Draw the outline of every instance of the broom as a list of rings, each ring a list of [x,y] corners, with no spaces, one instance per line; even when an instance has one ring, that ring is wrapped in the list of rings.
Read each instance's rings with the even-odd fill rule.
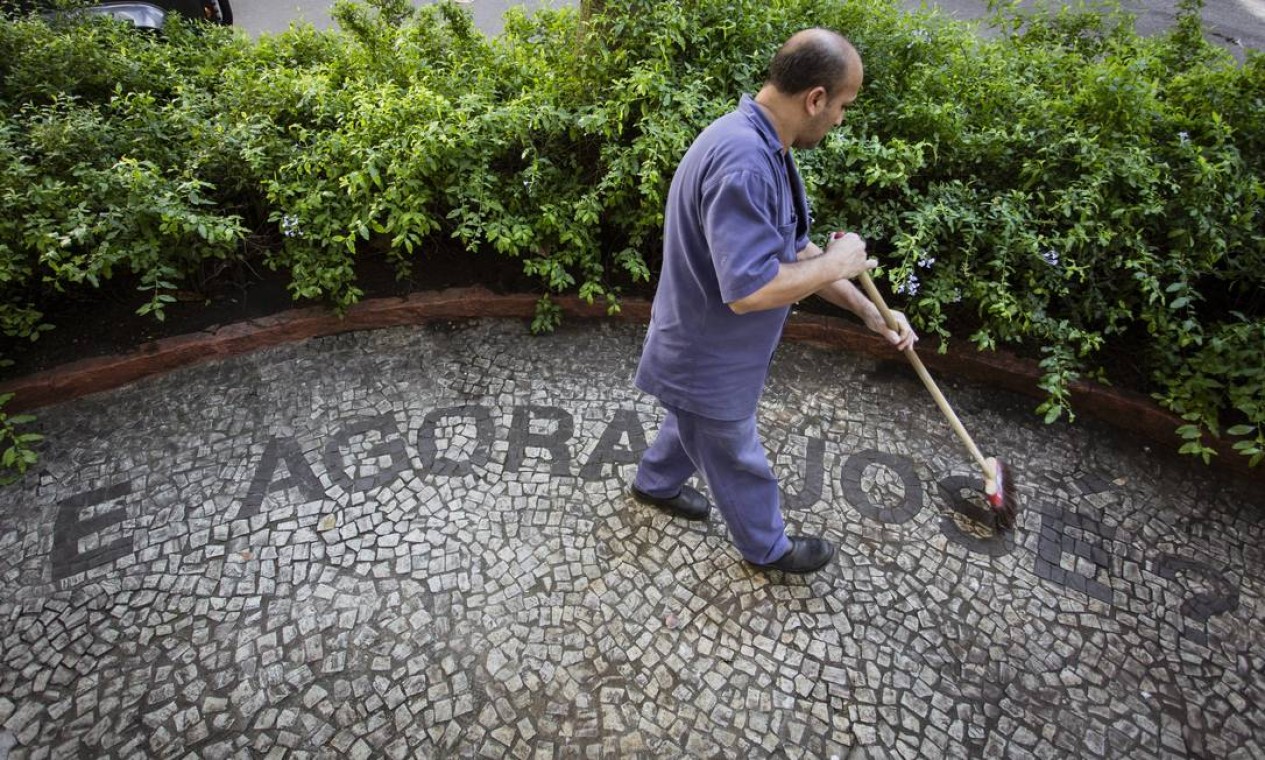
[[[988,504],[994,514],[997,526],[1003,529],[1013,528],[1018,510],[1018,498],[1007,464],[995,457],[984,457],[911,346],[903,352],[960,439],[964,443],[982,471],[985,483],[984,492]],[[869,297],[879,310],[889,329],[899,332],[899,325],[867,272],[863,271],[859,277]]]

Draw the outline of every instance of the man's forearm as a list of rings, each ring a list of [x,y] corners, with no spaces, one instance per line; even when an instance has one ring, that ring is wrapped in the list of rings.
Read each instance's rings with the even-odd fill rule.
[[[868,324],[875,320],[881,320],[881,315],[866,295],[849,280],[835,280],[827,283],[813,294],[834,305],[852,312]],[[798,256],[801,261],[821,255],[823,250],[811,241],[806,248],[799,252]]]
[[[797,261],[790,263],[781,263],[774,279],[752,294],[729,304],[731,309],[738,314],[787,306],[825,289],[838,290],[838,296],[858,307],[862,305],[848,294],[848,288],[840,290],[831,287],[835,283],[844,283],[874,265],[864,257],[864,243],[856,234],[849,233],[832,239],[831,245],[824,251],[811,242],[797,254]]]
[[[824,289],[834,282],[833,269],[819,256],[803,256],[801,251],[801,259],[793,263],[782,263],[775,278],[755,292],[730,304],[731,309],[738,314],[787,306]]]
[[[817,291],[816,295],[833,304],[852,312],[862,319],[867,324],[882,322],[882,317],[876,306],[872,303],[862,290],[848,280],[839,280],[830,283]]]

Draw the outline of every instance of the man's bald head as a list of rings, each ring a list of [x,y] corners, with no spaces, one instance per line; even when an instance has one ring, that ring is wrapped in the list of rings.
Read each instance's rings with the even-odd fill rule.
[[[848,79],[861,65],[861,59],[854,46],[845,38],[834,31],[822,28],[811,28],[796,33],[781,46],[770,64],[766,84],[771,85],[784,95],[795,95],[816,87],[824,87],[828,95],[833,96]]]

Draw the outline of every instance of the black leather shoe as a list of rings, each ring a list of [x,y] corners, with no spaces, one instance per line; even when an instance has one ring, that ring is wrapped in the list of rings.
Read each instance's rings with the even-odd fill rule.
[[[789,573],[803,574],[816,571],[827,565],[835,555],[835,546],[822,538],[809,536],[794,536],[789,539],[791,543],[790,549],[779,559],[769,564],[760,564],[752,563],[755,567],[765,570],[778,570]]]
[[[683,486],[681,490],[676,496],[669,498],[661,498],[652,496],[641,491],[634,486],[630,486],[630,491],[634,499],[641,503],[657,507],[682,518],[690,520],[707,520],[710,510],[710,505],[707,499],[697,490],[688,486]]]

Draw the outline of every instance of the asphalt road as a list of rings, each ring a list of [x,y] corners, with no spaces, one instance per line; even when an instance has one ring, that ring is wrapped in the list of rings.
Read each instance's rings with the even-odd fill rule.
[[[332,24],[328,10],[334,5],[333,0],[281,0],[277,2],[270,0],[233,0],[234,23],[252,34],[281,32],[287,29],[291,23],[310,23],[319,28],[326,28]],[[502,15],[509,6],[522,5],[532,8],[547,6],[559,7],[578,4],[578,0],[529,0],[525,2],[514,2],[510,0],[456,0],[470,8],[477,26],[487,34],[499,34],[503,26]],[[431,0],[413,0],[416,7],[431,4]]]
[[[1244,49],[1265,49],[1265,0],[1205,0],[1204,19],[1210,35],[1241,57]],[[309,23],[319,28],[331,25],[329,13],[333,0],[233,0],[235,24],[252,34],[282,32],[292,23]],[[527,0],[521,3],[510,0],[458,0],[469,6],[477,26],[487,34],[498,34],[503,27],[502,13],[513,4],[531,7],[576,5],[579,0]],[[1176,0],[1145,2],[1141,0],[1122,0],[1123,6],[1138,15],[1138,30],[1150,33],[1169,27],[1176,13]],[[928,4],[939,6],[946,15],[962,20],[979,19],[987,14],[987,0],[928,0]],[[923,4],[917,0],[902,0],[911,10]],[[413,0],[416,6],[428,4],[432,0]]]

